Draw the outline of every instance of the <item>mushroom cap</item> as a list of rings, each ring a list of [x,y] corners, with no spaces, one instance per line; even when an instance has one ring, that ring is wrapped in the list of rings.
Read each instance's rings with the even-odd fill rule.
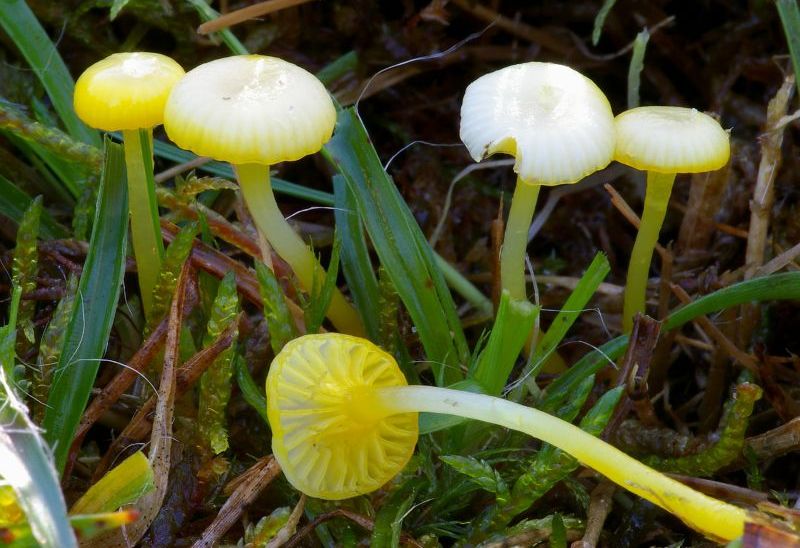
[[[717,170],[726,164],[730,156],[729,135],[713,117],[691,108],[664,106],[637,107],[619,114],[615,119],[616,135],[615,160],[640,170],[668,173],[693,173]]]
[[[172,88],[185,74],[183,68],[171,58],[157,53],[141,52],[113,54],[87,68],[76,82],[74,94],[74,107],[78,116],[89,126],[107,131],[130,130],[153,127],[162,123],[165,104]]]
[[[609,164],[614,153],[614,118],[609,102],[601,90],[589,79],[571,68],[553,63],[531,62],[510,66],[482,76],[468,86],[462,103],[460,137],[476,162],[498,152],[509,154],[516,158],[514,170],[524,182],[541,185],[571,184]]]
[[[268,417],[273,433],[273,453],[291,484],[309,496],[334,500],[352,497],[378,489],[403,469],[412,455],[418,436],[418,413],[390,414],[373,394],[375,388],[407,385],[406,380],[393,357],[365,339],[336,333],[301,336],[289,342],[272,362],[266,383]]]
[[[281,59],[259,55],[240,55],[216,60],[194,68],[175,86],[167,102],[164,123],[168,136],[179,146],[200,155],[235,164],[253,163],[269,165],[284,161],[296,160],[319,150],[332,134],[336,119],[336,112],[331,98],[322,83],[308,71]]]

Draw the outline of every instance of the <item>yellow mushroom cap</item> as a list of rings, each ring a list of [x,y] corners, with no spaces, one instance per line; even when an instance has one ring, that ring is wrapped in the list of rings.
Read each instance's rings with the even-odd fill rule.
[[[481,77],[468,86],[462,103],[460,136],[475,161],[480,161],[492,154],[499,152],[513,155],[516,160],[514,169],[523,181],[540,185],[552,185],[573,183],[609,164],[614,152],[614,118],[607,98],[591,80],[569,67],[552,63],[530,62],[504,68]]]
[[[615,160],[641,170],[665,173],[693,173],[717,170],[726,164],[730,156],[729,135],[714,118],[691,108],[664,106],[635,107],[616,116],[616,144]]]
[[[334,500],[352,497],[376,490],[395,476],[407,463],[413,453],[418,435],[418,413],[388,414],[372,393],[375,388],[407,385],[406,380],[393,357],[367,340],[336,333],[316,335],[307,335],[290,341],[272,362],[266,384],[268,418],[273,432],[273,453],[291,484],[309,496]]]
[[[162,123],[165,103],[173,86],[183,77],[184,71],[180,65],[169,57],[157,53],[136,52],[113,54],[87,68],[76,82],[74,96],[74,107],[78,116],[89,126],[107,131],[130,130],[153,127]]]
[[[190,71],[174,88],[167,102],[164,123],[168,136],[179,146],[200,155],[236,164],[252,163],[268,165],[283,161],[295,160],[318,151],[332,134],[337,114],[327,90],[315,76],[298,66],[277,58],[258,55],[243,55],[220,59],[201,65]]]

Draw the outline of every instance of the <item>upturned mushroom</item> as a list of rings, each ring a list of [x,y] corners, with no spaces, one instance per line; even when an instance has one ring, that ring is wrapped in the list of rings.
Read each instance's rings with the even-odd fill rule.
[[[418,412],[448,414],[492,423],[523,432],[559,448],[620,486],[677,516],[692,528],[714,539],[731,540],[742,535],[745,521],[751,517],[745,510],[707,496],[648,467],[612,446],[569,423],[540,411],[496,397],[431,386],[409,386],[393,357],[367,340],[335,333],[303,336],[288,343],[272,362],[266,382],[268,418],[273,432],[273,453],[291,484],[309,496],[336,500],[368,493],[382,486],[404,468],[413,453],[418,435]]]
[[[87,68],[75,83],[74,107],[78,116],[89,126],[106,131],[122,131],[126,165],[132,240],[143,306],[145,315],[149,317],[153,302],[153,296],[164,253],[153,175],[152,140],[152,128],[162,123],[165,103],[172,88],[184,74],[182,67],[172,59],[161,54],[142,52],[113,54]]]
[[[691,108],[663,106],[637,107],[619,114],[615,119],[616,135],[615,160],[647,173],[646,193],[641,221],[630,259],[624,295],[623,319],[623,330],[627,333],[631,332],[635,314],[645,312],[646,289],[651,259],[666,212],[674,180],[677,173],[695,173],[717,170],[726,164],[730,156],[729,135],[714,118]]]
[[[291,267],[306,291],[321,287],[325,273],[312,252],[284,218],[277,205],[270,183],[269,166],[280,162],[296,160],[319,151],[332,134],[336,118],[336,111],[327,90],[317,78],[298,66],[277,58],[258,55],[242,55],[220,59],[201,65],[190,71],[174,88],[167,102],[164,123],[168,136],[179,146],[200,155],[231,163],[234,167],[244,200],[258,229],[275,250]],[[362,321],[353,307],[338,290],[334,291],[327,314],[338,330],[354,334],[363,334]]]
[[[495,153],[514,155],[517,180],[506,226],[500,262],[502,288],[509,291],[514,300],[526,300],[525,275],[525,255],[528,241],[527,237],[540,187],[574,183],[609,164],[614,152],[614,118],[607,98],[591,80],[569,67],[552,63],[531,62],[507,67],[480,77],[467,87],[461,109],[460,136],[474,160],[479,161]]]

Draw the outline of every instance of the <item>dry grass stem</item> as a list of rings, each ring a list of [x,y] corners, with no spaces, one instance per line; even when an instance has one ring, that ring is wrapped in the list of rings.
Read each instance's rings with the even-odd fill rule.
[[[243,22],[291,7],[306,3],[310,0],[267,0],[223,15],[211,21],[201,24],[197,29],[197,33],[203,35],[218,31]]]
[[[246,507],[251,504],[266,487],[277,477],[281,470],[279,465],[271,455],[260,459],[247,471],[242,475],[247,478],[241,481],[225,502],[212,523],[206,528],[201,537],[193,544],[191,548],[210,548],[217,545],[224,534],[229,530],[231,526],[239,520]]]

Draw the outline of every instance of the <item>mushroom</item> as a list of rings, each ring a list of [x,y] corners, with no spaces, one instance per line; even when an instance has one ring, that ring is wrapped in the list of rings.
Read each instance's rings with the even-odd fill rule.
[[[174,88],[167,102],[164,123],[168,136],[179,146],[200,155],[231,163],[234,167],[244,200],[258,229],[275,250],[292,268],[306,291],[322,287],[325,273],[313,253],[285,219],[278,208],[270,183],[269,166],[279,162],[296,160],[319,151],[332,134],[336,118],[336,111],[327,90],[317,78],[298,66],[277,58],[258,55],[241,55],[216,60],[199,66],[189,72]],[[339,291],[335,288],[327,314],[338,330],[361,335],[364,331],[361,320],[352,306]]]
[[[127,179],[132,238],[143,307],[148,318],[153,306],[153,296],[164,253],[153,175],[152,140],[152,128],[162,123],[165,103],[172,88],[184,74],[182,67],[169,57],[160,54],[143,52],[113,54],[87,68],[75,83],[74,107],[77,114],[87,125],[105,131],[122,131],[127,171]]]
[[[507,67],[480,77],[467,87],[461,109],[460,136],[474,160],[478,162],[495,153],[506,153],[515,157],[516,185],[506,226],[500,262],[501,286],[516,300],[527,300],[525,285],[525,255],[528,239],[528,233],[540,187],[574,183],[609,164],[614,153],[614,129],[612,112],[606,96],[592,81],[571,68],[553,63],[531,62]]]
[[[752,517],[745,510],[707,496],[652,469],[572,424],[535,409],[492,396],[427,386],[409,386],[393,357],[367,340],[335,333],[302,336],[289,342],[272,362],[266,382],[268,418],[273,432],[273,453],[290,483],[301,492],[314,497],[336,500],[364,494],[379,488],[404,468],[413,453],[418,435],[418,412],[448,414],[492,423],[526,433],[559,448],[629,491],[644,498],[677,516],[694,529],[716,540],[731,540],[743,534],[745,520]]]
[[[640,225],[630,259],[624,295],[623,320],[623,330],[627,333],[631,332],[635,314],[644,313],[646,288],[651,259],[666,212],[672,187],[677,173],[695,173],[717,170],[726,164],[730,156],[729,135],[714,118],[691,108],[663,106],[637,107],[619,114],[615,119],[616,135],[616,148],[614,160],[647,172],[646,192]]]

